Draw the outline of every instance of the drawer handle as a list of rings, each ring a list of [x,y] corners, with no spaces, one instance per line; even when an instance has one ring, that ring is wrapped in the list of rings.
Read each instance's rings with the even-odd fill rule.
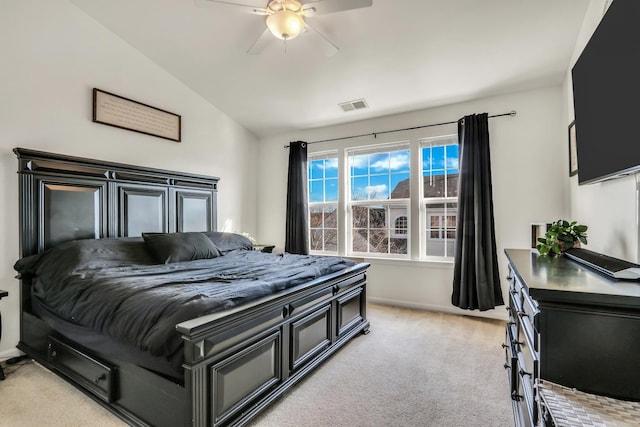
[[[511,366],[508,364],[506,363],[503,365],[504,369],[509,369]]]
[[[511,396],[513,401],[519,401],[521,400],[523,396],[522,395],[518,395],[516,391],[514,391]]]
[[[518,311],[518,315],[520,315],[522,317],[529,317],[529,315],[524,311],[520,311],[519,313]]]
[[[519,372],[520,376],[525,377],[523,376],[527,376],[531,377],[532,375],[531,373],[524,371],[526,370],[520,369]]]
[[[106,375],[104,373],[94,379],[93,381],[96,385],[97,384],[102,381],[106,379]]]

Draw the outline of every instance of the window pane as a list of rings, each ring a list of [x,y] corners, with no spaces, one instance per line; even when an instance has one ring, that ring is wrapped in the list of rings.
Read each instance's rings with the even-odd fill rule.
[[[320,229],[312,229],[310,232],[310,250],[315,251],[319,251],[323,250],[323,231]]]
[[[350,176],[358,176],[367,175],[369,172],[368,166],[369,156],[367,155],[356,155],[354,156],[349,156],[349,160]]]
[[[325,165],[324,163],[325,173],[325,178],[337,178],[338,176],[338,159],[336,158],[332,158],[328,159],[325,159]]]
[[[325,202],[338,202],[338,179],[327,179],[325,182]]]
[[[309,216],[309,223],[311,228],[318,228],[322,226],[323,220],[323,209],[318,207],[310,207],[309,210],[310,215]]]
[[[458,195],[458,177],[457,170],[455,173],[451,172],[447,177],[447,197],[457,197]]]
[[[392,191],[390,197],[392,199],[397,199],[410,198],[410,177],[409,173],[398,173],[391,175],[391,185]]]
[[[324,174],[324,160],[310,160],[308,163],[309,177],[312,179],[319,179],[323,178]]]
[[[367,176],[363,177],[359,177],[351,179],[351,200],[356,201],[367,200],[368,196],[367,192],[369,185],[368,177]]]
[[[354,229],[359,228],[368,228],[368,207],[354,206],[352,210],[352,224]]]
[[[388,230],[371,230],[369,237],[369,252],[374,253],[388,253],[388,247],[389,235]]]
[[[357,252],[368,252],[368,229],[354,229],[353,232],[352,251]]]
[[[323,224],[325,228],[337,228],[337,208],[335,207],[325,207],[324,210],[324,224]]]
[[[430,197],[445,197],[445,175],[434,175],[429,177],[429,180],[425,179],[424,198]]]
[[[370,155],[370,169],[369,173],[373,174],[377,174],[381,173],[388,174],[389,172],[389,153],[377,153]]]
[[[373,200],[385,200],[389,198],[389,175],[376,175],[370,176],[370,184],[367,190],[368,199]]]
[[[325,246],[324,250],[327,251],[335,252],[338,250],[337,239],[337,231],[335,230],[326,230],[324,234],[324,246]]]
[[[457,171],[459,167],[459,148],[458,144],[452,144],[446,146],[446,169],[453,171]]]
[[[452,203],[445,203],[427,204],[425,205],[427,217],[426,242],[426,256],[453,257],[455,253],[456,224],[457,220],[457,202]]]
[[[369,228],[386,228],[386,209],[382,207],[373,207],[369,209]]]
[[[431,163],[430,168],[433,170],[445,170],[445,155],[443,146],[433,146],[431,150]]]
[[[323,202],[324,197],[323,192],[323,180],[313,180],[309,182],[309,193],[308,197],[310,202]]]
[[[410,150],[406,150],[397,151],[390,153],[390,163],[389,167],[391,172],[410,172]]]
[[[408,244],[407,246],[408,240],[405,238],[391,238],[390,241],[390,253],[393,254],[408,254]]]

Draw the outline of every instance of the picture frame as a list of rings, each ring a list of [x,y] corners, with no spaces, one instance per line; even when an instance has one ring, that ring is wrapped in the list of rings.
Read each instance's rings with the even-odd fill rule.
[[[181,116],[168,111],[164,110],[108,92],[93,87],[93,122],[128,130],[178,142],[181,142]]]
[[[569,158],[569,176],[575,176],[578,172],[578,164],[576,142],[576,138],[575,119],[568,125],[568,136]]]

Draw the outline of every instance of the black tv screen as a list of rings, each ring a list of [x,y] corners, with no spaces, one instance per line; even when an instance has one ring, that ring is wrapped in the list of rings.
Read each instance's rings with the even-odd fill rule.
[[[635,172],[640,169],[640,1],[614,0],[572,69],[578,175],[579,184],[591,183]]]

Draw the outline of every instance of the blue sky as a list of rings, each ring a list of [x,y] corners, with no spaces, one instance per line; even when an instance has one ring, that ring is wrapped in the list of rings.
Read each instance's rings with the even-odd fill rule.
[[[387,200],[389,196],[398,183],[409,178],[410,174],[410,153],[408,149],[393,151],[349,156],[348,162],[351,179],[351,200]],[[330,202],[338,200],[338,163],[337,158],[310,160],[308,164],[309,170],[309,202]],[[424,176],[445,174],[445,169],[448,174],[458,173],[458,144],[443,146],[427,146],[422,149],[422,171]]]

